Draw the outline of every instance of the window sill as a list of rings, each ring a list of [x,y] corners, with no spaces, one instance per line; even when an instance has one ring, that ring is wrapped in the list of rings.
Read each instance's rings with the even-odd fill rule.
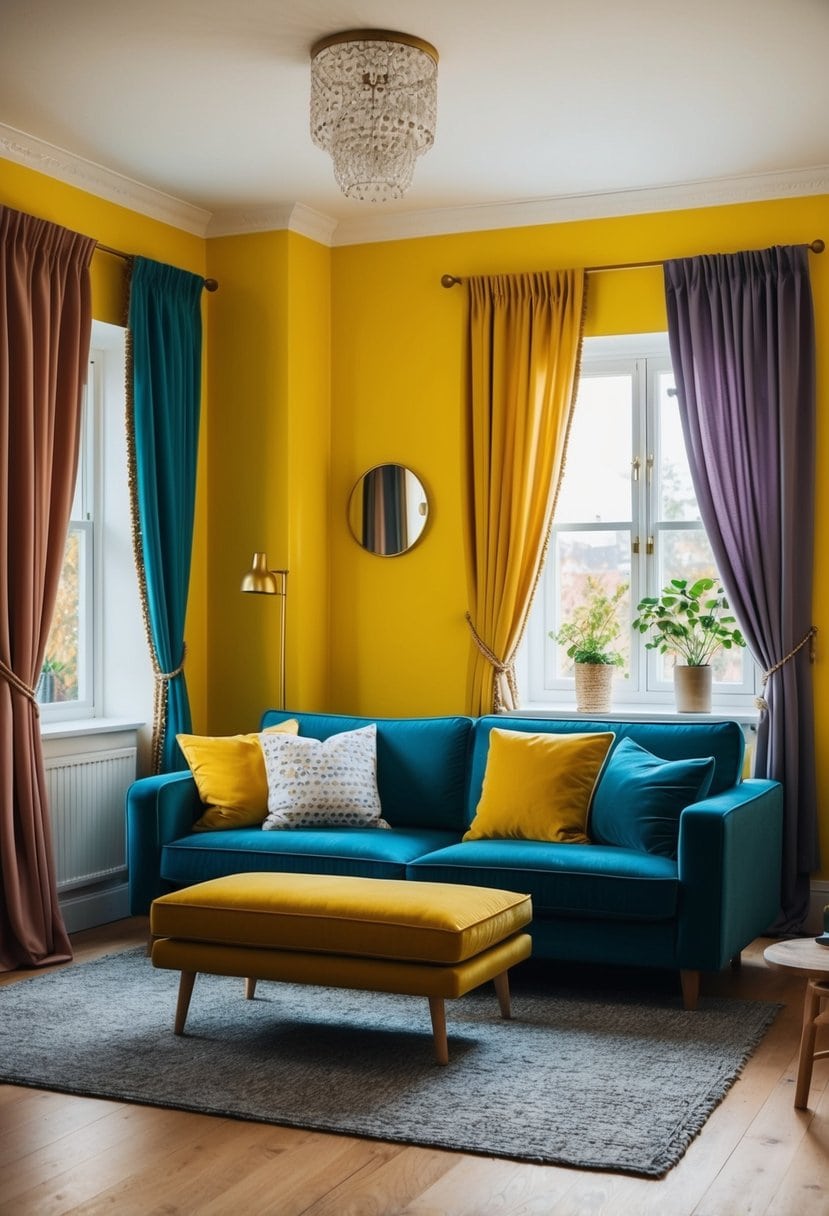
[[[735,721],[745,727],[756,727],[760,714],[755,706],[739,707],[715,706],[710,713],[681,713],[668,705],[644,706],[640,703],[628,705],[615,703],[610,711],[600,714],[577,711],[574,705],[555,705],[547,703],[506,712],[507,716],[532,718],[600,720],[605,721],[692,722]]]
[[[134,731],[140,729],[145,723],[129,719],[109,718],[90,718],[86,719],[66,719],[59,721],[40,722],[41,738],[58,739],[80,737],[125,731]]]

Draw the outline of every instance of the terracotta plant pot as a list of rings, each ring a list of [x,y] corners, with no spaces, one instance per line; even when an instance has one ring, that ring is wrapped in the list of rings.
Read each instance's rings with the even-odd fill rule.
[[[596,713],[607,712],[611,707],[614,666],[605,664],[574,663],[576,703],[576,711]]]
[[[697,713],[710,713],[712,704],[712,669],[709,665],[697,666],[677,665],[674,669],[674,687],[676,708],[678,712]]]

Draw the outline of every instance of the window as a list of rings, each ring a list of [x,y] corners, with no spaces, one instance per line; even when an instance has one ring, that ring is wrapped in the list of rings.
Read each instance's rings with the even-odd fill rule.
[[[583,597],[588,579],[598,580],[607,591],[629,584],[620,616],[629,624],[640,598],[657,593],[673,577],[717,576],[713,556],[700,518],[685,451],[666,333],[585,340],[578,394],[568,444],[567,457],[545,567],[529,623],[523,663],[529,668],[521,685],[529,691],[528,704],[573,700],[572,663],[551,637]],[[616,701],[627,704],[673,702],[672,677],[673,655],[661,656],[644,648],[647,638],[624,627],[617,646],[625,658],[625,687],[617,684]],[[745,650],[722,651],[714,660],[714,700],[737,705],[754,693],[754,667]]]
[[[62,573],[43,664],[36,691],[44,720],[93,716],[95,703],[95,569],[100,557],[100,538],[96,492],[99,480],[97,439],[100,431],[100,384],[95,372],[94,353],[90,360],[83,402],[77,478],[64,554]]]
[[[78,475],[67,539],[62,577],[37,693],[44,733],[71,733],[76,718],[78,732],[91,728],[83,719],[128,719],[137,723],[152,717],[153,679],[134,566],[125,421],[125,330],[94,320],[88,379],[84,397]]]

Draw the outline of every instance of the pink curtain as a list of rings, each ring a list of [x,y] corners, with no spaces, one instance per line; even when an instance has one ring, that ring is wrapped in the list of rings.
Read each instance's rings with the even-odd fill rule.
[[[91,327],[89,267],[95,241],[0,205],[0,971],[39,966],[71,958],[71,949],[58,905],[50,833],[35,687],[42,664],[60,577],[78,459],[82,389],[86,375]]]

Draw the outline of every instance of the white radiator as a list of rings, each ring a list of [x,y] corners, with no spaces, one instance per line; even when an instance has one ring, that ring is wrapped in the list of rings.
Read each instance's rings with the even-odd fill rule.
[[[49,758],[44,761],[54,847],[58,890],[65,891],[126,872],[126,854],[124,812],[125,793],[136,775],[136,748],[128,747],[69,756]]]

